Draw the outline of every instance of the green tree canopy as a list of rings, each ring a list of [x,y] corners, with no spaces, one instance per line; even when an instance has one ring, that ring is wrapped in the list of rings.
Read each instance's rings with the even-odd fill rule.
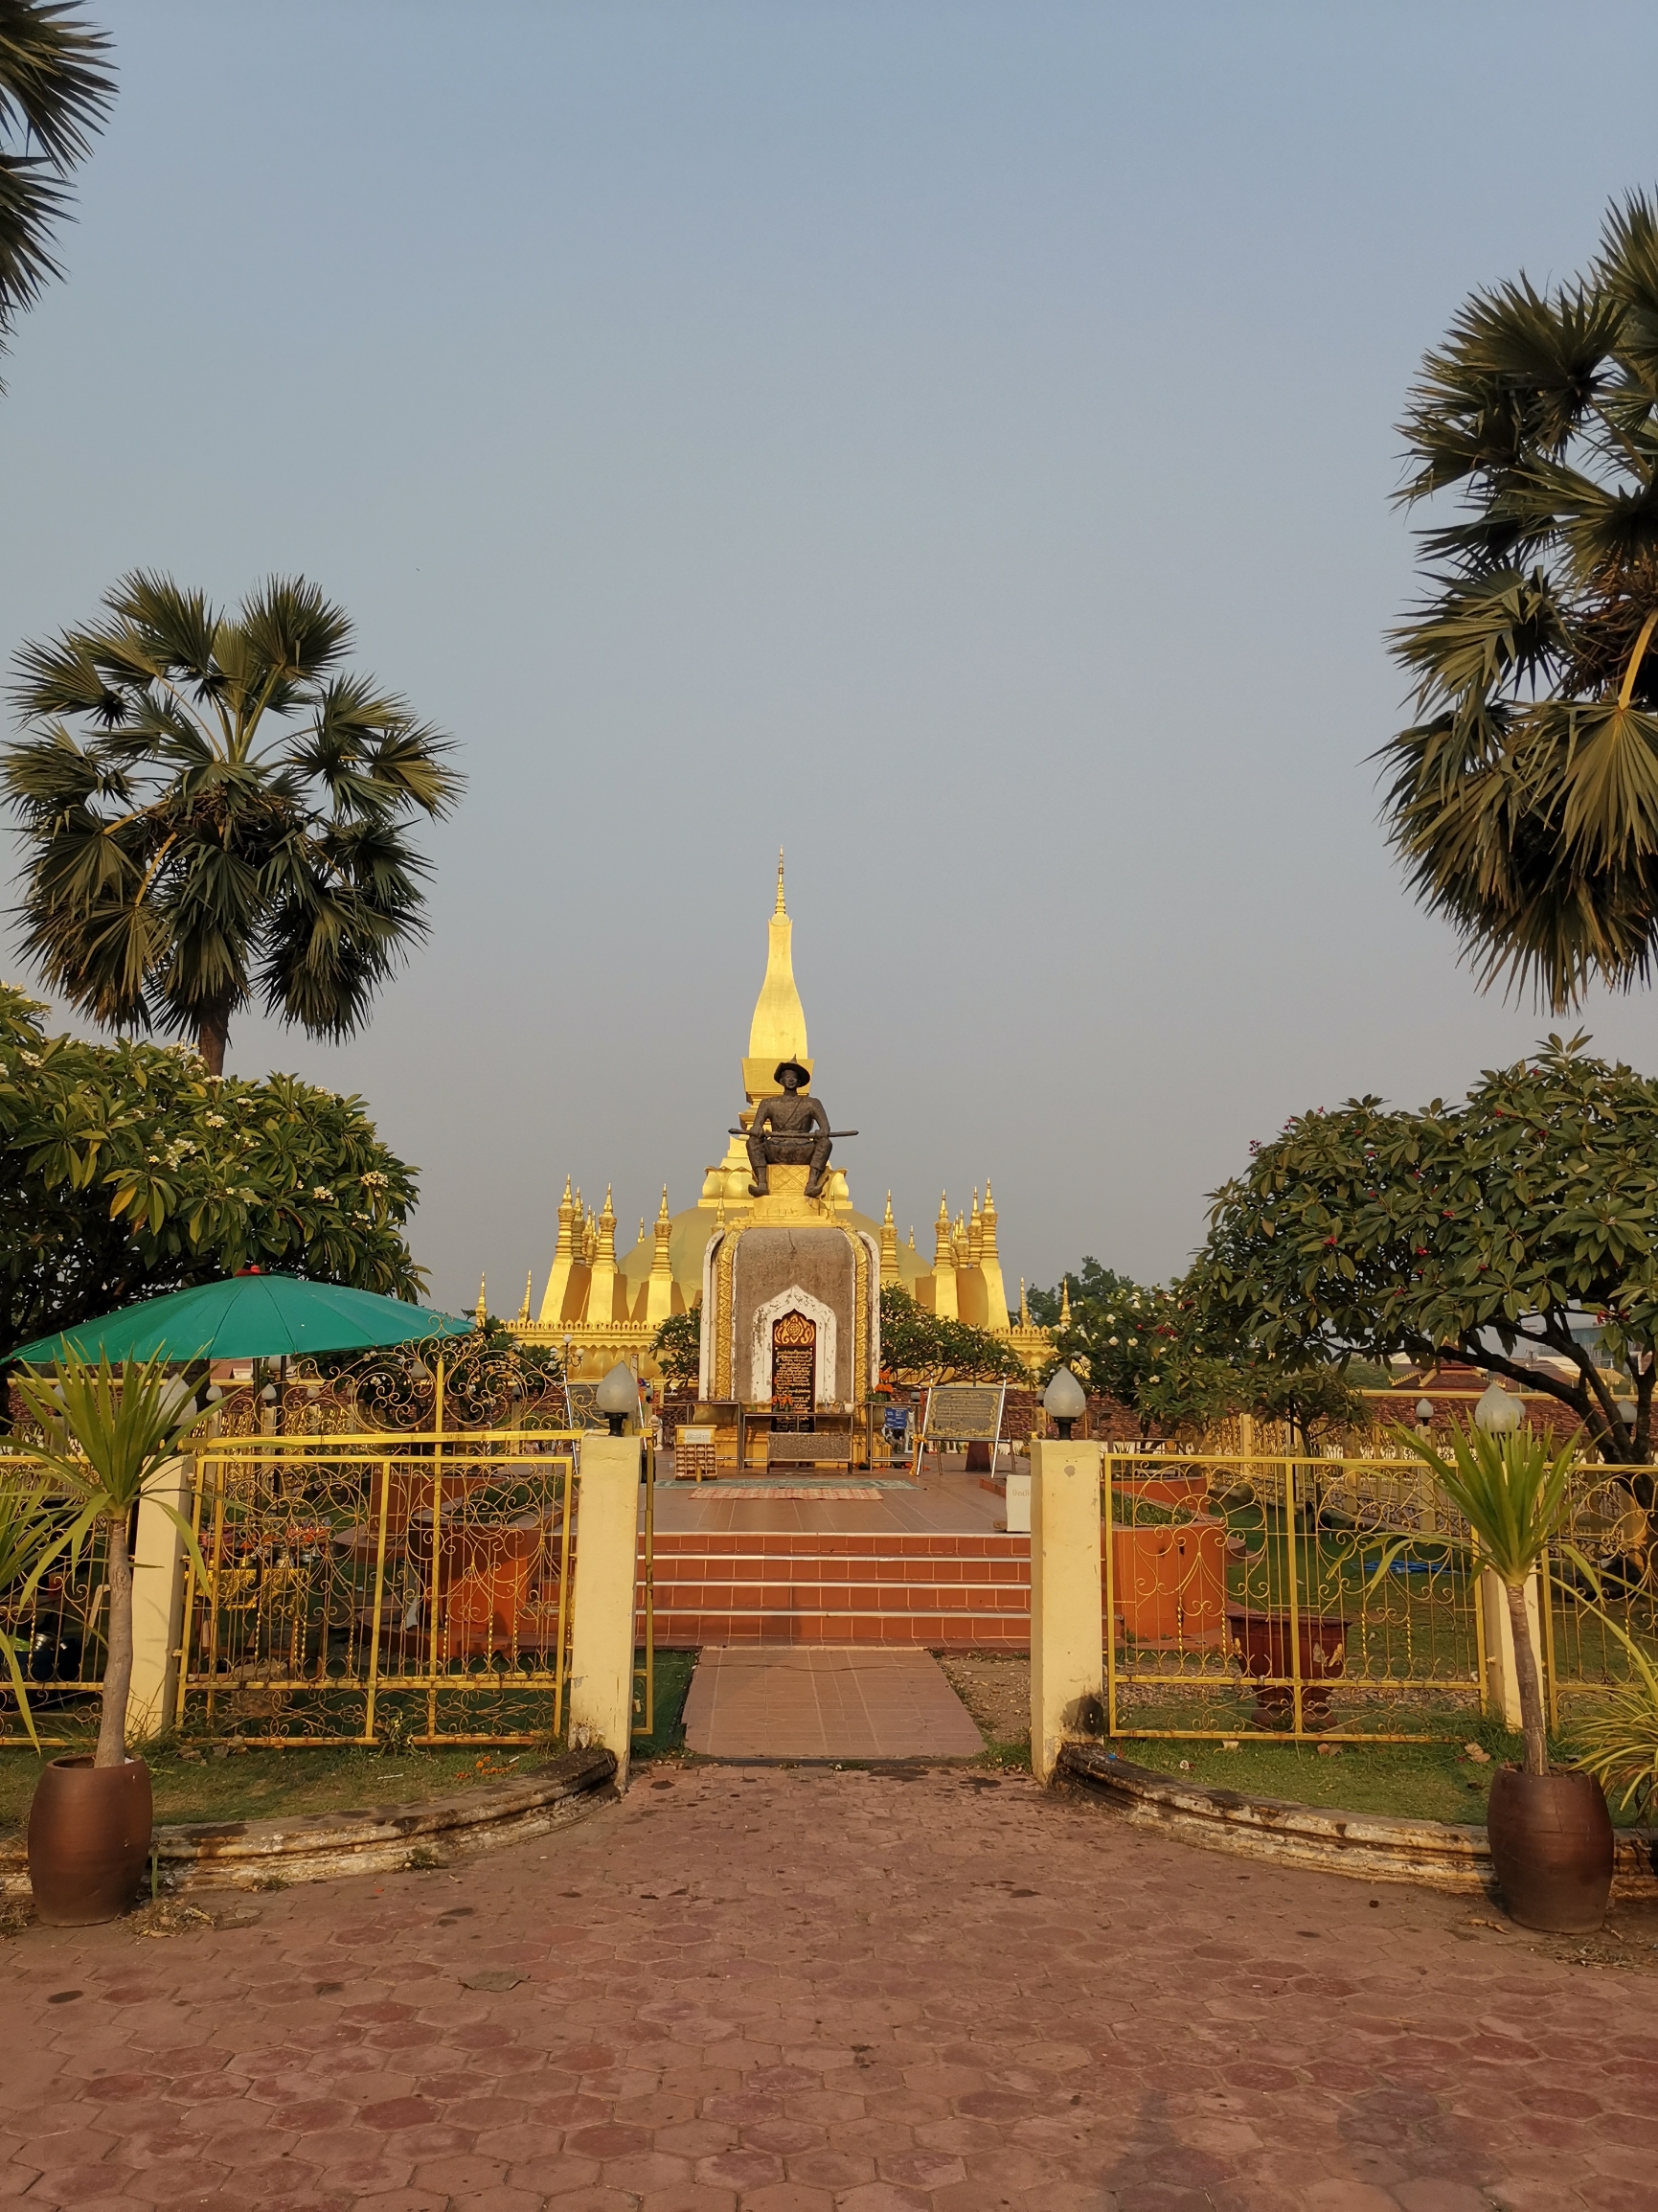
[[[79,10],[59,0],[0,0],[0,352],[18,316],[61,271],[49,250],[53,231],[69,212],[68,179],[90,151],[93,133],[100,127],[114,99],[114,82],[103,67],[110,48],[106,34],[88,26]]]
[[[1550,1038],[1534,1060],[1487,1073],[1460,1104],[1436,1100],[1420,1112],[1390,1109],[1374,1096],[1293,1118],[1275,1140],[1256,1147],[1249,1170],[1215,1193],[1209,1238],[1187,1283],[1204,1331],[1224,1332],[1281,1363],[1355,1352],[1379,1360],[1400,1352],[1422,1363],[1450,1358],[1509,1377],[1567,1405],[1610,1460],[1648,1462],[1658,1320],[1658,1083],[1587,1055],[1584,1039]],[[1539,1353],[1563,1364],[1558,1374],[1527,1362]],[[1607,1368],[1623,1370],[1615,1391]]]
[[[232,615],[157,574],[132,573],[106,595],[100,619],[19,650],[13,697],[31,732],[6,748],[0,767],[29,857],[23,906],[26,946],[51,989],[106,1029],[155,1029],[194,1041],[211,1074],[222,1072],[231,1017],[257,996],[268,1012],[314,1036],[339,1039],[359,1027],[377,990],[423,932],[425,860],[408,840],[413,816],[443,817],[459,799],[462,779],[445,764],[451,741],[416,718],[405,699],[341,667],[352,637],[349,617],[304,579],[267,581]]]
[[[908,1386],[931,1385],[955,1380],[1021,1380],[1027,1372],[1011,1346],[989,1332],[958,1320],[935,1317],[898,1286],[888,1283],[880,1290],[881,1364],[883,1376]]]
[[[1188,1284],[1141,1285],[1088,1257],[1062,1280],[1070,1294],[1070,1325],[1056,1336],[1056,1359],[1136,1415],[1146,1436],[1191,1430],[1241,1412],[1287,1424],[1309,1451],[1323,1432],[1365,1425],[1369,1404],[1321,1348],[1299,1348],[1289,1358],[1268,1358],[1238,1339],[1236,1329],[1205,1327],[1205,1316]],[[1056,1324],[1060,1310],[1059,1289],[1031,1293],[1031,1307]]]
[[[1383,747],[1387,824],[1419,898],[1452,923],[1486,985],[1503,975],[1558,1012],[1578,1002],[1593,976],[1624,989],[1648,974],[1658,924],[1658,207],[1639,194],[1609,211],[1599,255],[1584,274],[1540,291],[1524,276],[1469,297],[1442,344],[1426,356],[1403,425],[1410,471],[1400,496],[1408,506],[1454,493],[1461,504],[1420,536],[1426,595],[1395,634],[1395,650],[1416,686],[1416,719]]]
[[[103,1047],[43,1033],[39,1007],[15,989],[0,986],[0,1353],[131,1302],[258,1265],[414,1300],[424,1286],[402,1233],[417,1197],[416,1172],[383,1146],[359,1102],[279,1074],[260,1083],[211,1077],[190,1050],[125,1041]]]
[[[688,1311],[669,1316],[660,1323],[652,1338],[651,1351],[657,1361],[664,1382],[671,1389],[681,1392],[696,1389],[699,1378],[701,1309],[699,1299]]]

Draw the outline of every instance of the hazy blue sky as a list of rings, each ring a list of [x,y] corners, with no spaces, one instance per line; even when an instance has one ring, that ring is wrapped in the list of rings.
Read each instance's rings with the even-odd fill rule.
[[[127,566],[151,563],[229,598],[270,570],[305,570],[356,613],[363,661],[462,740],[469,798],[438,833],[434,933],[358,1042],[329,1050],[245,1017],[231,1041],[238,1073],[284,1066],[367,1095],[389,1140],[423,1170],[416,1243],[439,1302],[517,1305],[527,1267],[544,1278],[565,1171],[623,1217],[689,1204],[733,1117],[781,841],[811,1041],[858,1202],[918,1225],[993,1176],[1009,1269],[1046,1282],[1086,1251],[1147,1277],[1175,1270],[1203,1232],[1204,1196],[1291,1111],[1370,1088],[1413,1105],[1524,1050],[1545,1022],[1475,993],[1445,932],[1408,904],[1376,831],[1371,752],[1396,725],[1401,686],[1381,641],[1412,585],[1393,427],[1416,362],[1475,284],[1574,269],[1592,252],[1607,196],[1658,179],[1658,12],[1649,6],[1387,6],[744,5],[101,0],[120,53],[120,106],[85,175],[63,284],[20,326],[0,404],[0,647],[80,617]],[[1658,1067],[1646,996],[1590,1010],[1602,1047]]]

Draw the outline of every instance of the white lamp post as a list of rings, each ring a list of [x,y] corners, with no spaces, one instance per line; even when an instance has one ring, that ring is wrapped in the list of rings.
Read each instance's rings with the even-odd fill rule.
[[[1476,1425],[1484,1432],[1499,1439],[1514,1432],[1522,1422],[1522,1409],[1517,1400],[1505,1389],[1499,1380],[1493,1376],[1475,1406],[1473,1417]]]
[[[1073,1425],[1086,1410],[1086,1397],[1081,1385],[1068,1369],[1062,1366],[1056,1371],[1045,1391],[1043,1399],[1044,1409],[1055,1420],[1059,1439],[1071,1440]]]
[[[596,1394],[597,1408],[606,1416],[611,1437],[623,1436],[625,1419],[629,1412],[637,1412],[638,1401],[637,1385],[626,1362],[619,1360],[600,1382]]]

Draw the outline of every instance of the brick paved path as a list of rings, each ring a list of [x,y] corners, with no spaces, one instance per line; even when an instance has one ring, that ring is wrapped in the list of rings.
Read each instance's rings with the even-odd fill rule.
[[[1588,1970],[1537,1954],[1455,1900],[1256,1868],[1126,1831],[1095,1803],[1042,1800],[1028,1780],[949,1771],[703,1768],[661,1772],[561,1839],[526,1844],[463,1870],[360,1879],[261,1898],[255,1926],[143,1942],[124,1926],[76,1934],[33,1930],[0,1950],[0,2197],[44,2210],[261,2212],[1653,2212],[1658,2206],[1658,2046],[1650,1973]],[[462,1986],[488,1970],[527,1978],[505,1992]]]

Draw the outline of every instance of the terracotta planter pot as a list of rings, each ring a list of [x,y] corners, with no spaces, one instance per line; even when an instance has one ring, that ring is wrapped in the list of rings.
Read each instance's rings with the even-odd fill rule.
[[[1116,1484],[1118,1490],[1126,1496],[1163,1505],[1187,1508],[1195,1513],[1202,1511],[1209,1490],[1207,1475],[1193,1476],[1166,1475],[1142,1478],[1123,1475]]]
[[[1225,1596],[1224,1528],[1215,1518],[1200,1517],[1184,1524],[1113,1528],[1113,1605],[1122,1632],[1143,1646],[1153,1648],[1209,1648],[1222,1641]]]
[[[53,1759],[44,1768],[32,1802],[28,1826],[28,1860],[35,1912],[46,1925],[63,1927],[89,1925],[112,1920],[132,1904],[150,1848],[153,1819],[150,1773],[143,1760],[128,1759],[121,1767],[95,1768],[89,1756]]]
[[[1294,1717],[1289,1613],[1228,1607],[1226,1617],[1242,1675],[1257,1683],[1257,1706],[1250,1717],[1253,1725],[1266,1728],[1292,1728]],[[1329,1725],[1329,1682],[1344,1671],[1346,1640],[1350,1625],[1346,1619],[1302,1615],[1297,1620],[1297,1668],[1302,1683],[1303,1725],[1317,1730]]]
[[[1602,1925],[1613,1873],[1613,1831],[1601,1786],[1592,1774],[1569,1773],[1535,1776],[1506,1767],[1493,1775],[1489,1795],[1488,1831],[1495,1874],[1509,1915],[1522,1926],[1550,1932],[1576,1933],[1594,1931]]]

